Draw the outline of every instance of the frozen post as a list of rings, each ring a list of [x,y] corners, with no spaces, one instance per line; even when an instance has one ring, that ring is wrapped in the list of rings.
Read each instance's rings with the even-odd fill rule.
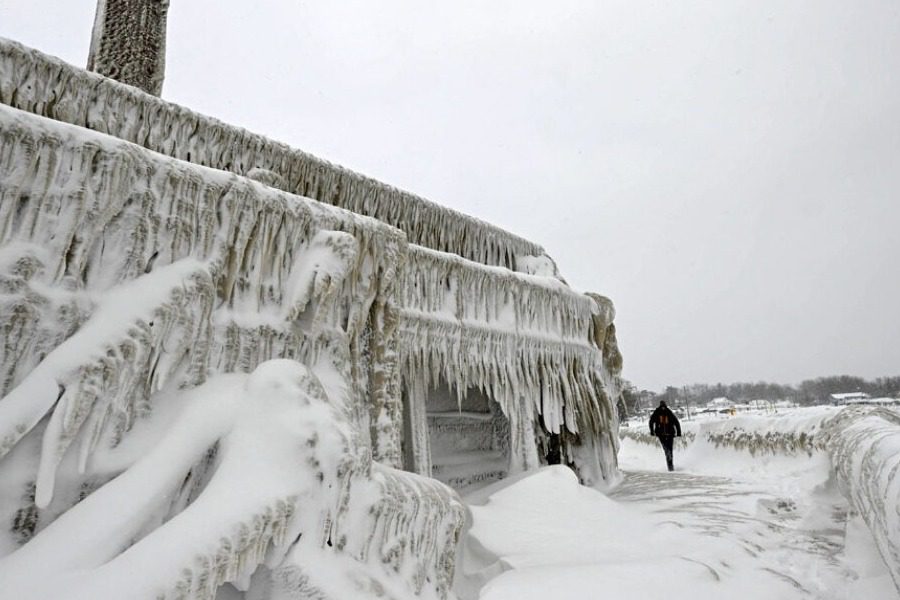
[[[137,87],[156,96],[160,95],[164,78],[166,19],[169,0],[98,0],[88,60],[87,69],[129,85]]]

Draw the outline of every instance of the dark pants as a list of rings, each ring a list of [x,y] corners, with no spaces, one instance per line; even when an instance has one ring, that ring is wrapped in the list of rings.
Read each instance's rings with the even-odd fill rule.
[[[665,454],[667,466],[669,471],[674,471],[673,454],[674,435],[658,435],[659,439]]]

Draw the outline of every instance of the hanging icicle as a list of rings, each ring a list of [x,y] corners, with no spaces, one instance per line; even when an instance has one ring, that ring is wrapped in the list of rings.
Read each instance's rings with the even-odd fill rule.
[[[0,73],[8,74],[0,84],[0,102],[30,112],[90,129],[132,142],[156,152],[215,169],[254,177],[280,189],[378,219],[403,231],[412,243],[459,255],[477,262],[515,268],[516,256],[540,256],[544,254],[540,246],[488,223],[277,142],[191,111],[112,80],[76,68],[61,61],[10,41],[0,39]]]

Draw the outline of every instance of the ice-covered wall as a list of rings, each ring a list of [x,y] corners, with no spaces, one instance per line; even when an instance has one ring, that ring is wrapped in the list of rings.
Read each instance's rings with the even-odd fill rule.
[[[10,527],[0,532],[0,556],[81,513],[74,510],[138,467],[140,455],[159,441],[140,431],[177,429],[176,407],[189,400],[189,391],[219,380],[224,373],[249,373],[272,358],[288,358],[308,366],[331,397],[343,398],[353,474],[342,482],[343,495],[303,487],[330,516],[320,520],[328,535],[311,537],[259,571],[255,566],[291,536],[281,535],[290,518],[280,507],[276,535],[260,537],[240,552],[179,548],[224,564],[193,571],[171,594],[207,598],[223,581],[257,595],[247,598],[353,597],[308,563],[312,553],[359,590],[389,589],[387,595],[445,596],[452,576],[452,552],[462,515],[456,496],[442,484],[391,469],[402,466],[426,475],[431,466],[425,397],[429,386],[443,380],[457,390],[480,389],[504,414],[490,426],[513,471],[537,466],[551,439],[588,484],[615,477],[616,419],[614,408],[621,367],[610,300],[572,292],[539,246],[493,226],[246,131],[219,122],[5,40],[0,40],[0,328],[5,336],[0,357],[0,516]],[[143,510],[139,538],[178,520],[211,486],[229,435],[217,429],[167,472],[165,502]],[[99,557],[94,569],[135,542],[134,535]],[[271,522],[256,511],[240,518]]]
[[[881,556],[889,570],[896,589],[900,594],[900,412],[884,408],[860,406],[846,407],[825,423],[823,444],[829,453],[833,467],[843,492],[850,500],[854,508],[867,524],[875,540]]]
[[[250,576],[264,562],[271,568],[264,587],[279,581],[281,598],[297,597],[302,586],[296,575],[303,552],[326,552],[361,585],[390,586],[428,598],[448,595],[462,507],[451,491],[437,482],[370,463],[373,455],[388,465],[400,465],[399,395],[390,386],[397,377],[385,352],[396,316],[392,288],[407,251],[403,234],[378,221],[280,191],[239,176],[178,161],[103,135],[0,105],[0,327],[5,341],[0,349],[0,478],[5,482],[0,493],[0,552],[6,585],[0,597],[58,597],[58,577],[65,577],[70,595],[122,597],[123,576],[153,556],[163,555],[130,590],[128,596],[211,598],[224,581],[247,590]],[[339,411],[294,439],[290,431],[266,441],[260,465],[244,464],[243,436],[267,437],[244,422],[273,395],[248,391],[254,399],[239,419],[226,409],[232,392],[246,380],[222,379],[220,373],[247,373],[271,358],[288,358],[310,365]],[[318,455],[314,446],[334,426],[347,438],[345,449]],[[205,410],[175,417],[193,389],[207,390]],[[291,533],[301,521],[314,530],[299,547]],[[292,471],[274,490],[253,477],[279,477]],[[310,449],[307,465],[285,445]],[[338,456],[353,468],[326,466]],[[265,418],[290,426],[284,413]],[[121,514],[107,523],[95,522],[106,513]],[[202,514],[202,534],[190,524]],[[159,440],[180,435],[169,447]],[[353,597],[345,590],[327,597]],[[98,577],[83,578],[85,568]]]
[[[555,266],[539,246],[496,227],[265,138],[193,112],[114,81],[84,71],[10,41],[0,40],[0,102],[34,113],[109,134],[182,160],[248,176],[269,185],[371,216],[402,230],[411,243],[486,265],[506,267],[463,279],[457,294],[477,297],[481,280],[496,280],[495,289],[510,285],[518,289],[527,278],[517,278],[510,269],[537,274],[525,289],[550,288],[556,279],[555,293],[515,292],[517,298],[529,302],[517,316],[529,319],[519,324],[526,350],[521,353],[513,336],[505,335],[493,323],[481,334],[462,336],[462,344],[490,338],[495,351],[491,358],[510,366],[508,349],[527,361],[541,357],[540,364],[531,363],[508,375],[519,388],[552,390],[539,399],[540,409],[548,405],[546,429],[555,432],[564,419],[560,397],[571,392],[572,398],[565,404],[571,424],[576,406],[590,431],[602,432],[607,446],[617,443],[611,420],[596,412],[597,401],[586,401],[592,394],[601,397],[601,405],[618,396],[617,384],[621,361],[615,342],[611,302],[596,295],[592,316],[587,316],[589,301],[563,286]],[[396,354],[389,335],[384,337],[385,347],[377,348],[389,369],[375,374],[384,389],[399,397],[400,386],[389,364]],[[430,318],[416,327],[420,341],[447,328]],[[487,375],[476,378],[496,387],[502,368],[494,364]],[[586,337],[602,350],[598,368],[596,357],[588,357]],[[462,364],[461,374],[452,380],[472,379],[470,364]],[[485,310],[477,309],[473,317],[492,320],[493,316],[486,304]],[[436,260],[424,253],[418,253],[429,266]],[[388,318],[383,324],[387,329],[399,325]],[[586,373],[602,370],[602,377],[586,377]],[[547,307],[537,305],[548,296],[552,300]],[[547,378],[538,382],[536,374],[547,373]],[[393,418],[402,418],[395,403]],[[537,313],[556,309],[555,316]],[[498,303],[495,296],[482,302]],[[535,354],[535,345],[547,347]],[[573,342],[573,329],[581,328]]]
[[[23,110],[111,135],[172,157],[220,170],[259,177],[271,186],[379,219],[402,230],[412,243],[456,254],[478,262],[516,268],[516,257],[540,257],[544,251],[539,245],[472,217],[240,128],[234,127],[117,82],[77,68],[14,42],[0,38],[0,102]]]
[[[4,370],[3,392],[33,370],[48,351],[79,328],[93,305],[118,285],[192,258],[192,272],[149,284],[156,293],[169,288],[181,301],[160,298],[153,322],[129,324],[117,345],[130,344],[134,350],[114,353],[106,362],[133,362],[132,369],[95,369],[105,377],[145,377],[143,360],[149,362],[151,381],[180,365],[167,357],[154,356],[152,348],[162,343],[191,357],[187,377],[199,383],[206,371],[251,370],[259,361],[288,352],[302,359],[341,336],[352,352],[355,387],[370,390],[379,401],[400,403],[393,393],[381,394],[362,344],[378,345],[385,322],[392,320],[391,287],[405,254],[405,244],[399,232],[376,221],[293,196],[234,175],[172,160],[125,142],[0,106],[2,145],[0,149],[0,231],[3,263],[8,265],[3,328],[8,332],[1,357]],[[379,458],[399,465],[399,442],[379,438],[387,450],[375,452]],[[138,396],[123,392],[125,402],[140,404]],[[178,347],[168,338],[181,335]],[[373,413],[373,423],[383,417]],[[398,410],[382,406],[379,411]]]
[[[539,460],[535,439],[535,422],[539,420],[547,434],[572,433],[572,452],[583,443],[591,444],[591,457],[568,455],[569,461],[593,466],[581,475],[592,482],[611,476],[615,470],[616,435],[617,423],[610,398],[616,397],[620,364],[607,358],[615,353],[614,330],[607,335],[612,319],[611,306],[599,305],[596,299],[575,292],[555,278],[527,274],[479,264],[454,255],[410,245],[407,267],[398,278],[400,371],[412,392],[410,401],[424,405],[423,391],[443,380],[459,393],[475,387],[497,402],[509,421],[511,471],[533,468]],[[416,411],[424,414],[423,406]]]

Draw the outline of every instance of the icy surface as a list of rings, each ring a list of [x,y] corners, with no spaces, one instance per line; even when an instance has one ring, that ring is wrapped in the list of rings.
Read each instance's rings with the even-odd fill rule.
[[[220,585],[227,582],[244,591],[254,587],[252,576],[261,563],[268,566],[276,577],[311,563],[319,553],[341,553],[347,565],[359,563],[358,571],[375,571],[379,577],[410,594],[429,586],[428,597],[439,597],[447,589],[461,507],[440,484],[378,466],[372,478],[363,453],[357,448],[346,398],[328,394],[310,370],[295,361],[277,360],[261,364],[252,374],[219,376],[185,394],[185,408],[163,438],[123,473],[70,509],[23,547],[0,562],[4,598],[213,598]],[[214,446],[217,454],[206,484],[191,504],[167,520],[170,504],[184,491],[185,475]],[[305,553],[311,560],[298,562],[296,557]],[[350,539],[343,531],[355,531]]]
[[[556,595],[567,598],[597,598],[599,594],[622,599],[646,598],[659,592],[670,598],[688,599],[751,598],[795,598],[799,592],[790,582],[756,567],[758,559],[750,556],[735,537],[688,526],[687,510],[668,514],[654,514],[661,502],[646,508],[631,501],[579,486],[573,473],[562,467],[549,467],[490,494],[482,504],[471,507],[474,523],[464,544],[458,572],[460,598],[504,599],[513,598],[528,600]],[[668,492],[685,494],[689,489],[671,486]],[[714,491],[697,485],[700,495]],[[736,519],[735,530],[747,525]]]
[[[296,557],[326,553],[358,578],[357,592],[363,598],[368,585],[388,587],[398,596],[446,597],[463,508],[444,485],[372,463],[371,456],[399,465],[400,426],[396,368],[390,363],[393,281],[406,253],[402,233],[374,220],[293,196],[240,177],[173,160],[119,140],[0,106],[0,308],[0,322],[6,335],[2,350],[3,396],[0,405],[0,475],[4,482],[0,514],[10,526],[0,533],[5,598],[91,597],[213,598],[222,583],[251,595],[279,584],[283,598],[299,596]],[[298,363],[266,363],[275,356],[300,360],[316,370],[313,377]],[[304,397],[284,396],[302,378]]]
[[[141,89],[157,96],[161,92],[164,76],[166,35],[166,15],[169,5],[168,0],[98,0],[88,62],[88,69]]]
[[[892,583],[888,564],[881,557],[877,540],[834,479],[828,453],[751,453],[699,439],[689,448],[676,452],[676,472],[667,473],[662,450],[624,438],[619,458],[625,479],[607,494],[578,485],[575,476],[563,467],[550,467],[496,484],[466,497],[474,520],[464,540],[458,566],[456,588],[460,598],[495,598],[540,599],[556,596],[568,598],[648,598],[658,593],[687,600],[731,598],[737,600],[813,598],[835,600],[900,598]]]
[[[464,459],[452,449],[459,440],[491,455],[490,477],[536,468],[552,443],[588,484],[616,481],[616,402],[621,367],[610,300],[571,291],[540,247],[508,232],[294,150],[0,39],[0,330],[0,480],[0,552],[4,597],[93,597],[264,598],[448,597],[463,510],[457,496],[442,483],[393,469],[402,465],[429,476],[433,442],[444,454],[447,479],[470,480],[471,474],[449,472]],[[440,381],[461,396],[475,389],[491,402],[484,428],[427,413],[427,390]]]
[[[853,406],[845,408],[825,407],[799,410],[780,417],[740,417],[703,426],[700,435],[708,442],[753,453],[790,454],[804,453],[811,456],[816,452],[827,453],[838,482],[856,512],[868,526],[883,561],[889,570],[896,589],[900,593],[900,413],[893,409],[871,406]]]
[[[540,256],[545,254],[540,246],[492,225],[282,144],[165,101],[136,89],[85,71],[11,41],[0,38],[0,102],[23,110],[111,135],[172,157],[240,175],[268,172],[267,183],[293,193],[374,217],[403,231],[412,243],[456,254],[478,262],[514,268],[517,256]]]
[[[756,457],[750,472],[761,479],[770,477],[765,465],[784,464],[807,460],[824,464],[846,501],[851,517],[846,523],[848,540],[857,540],[859,527],[868,527],[863,536],[869,539],[866,552],[880,564],[884,571],[879,577],[892,580],[896,592],[900,594],[900,467],[900,414],[895,410],[871,406],[833,407],[828,406],[789,410],[777,415],[744,415],[684,423],[685,437],[695,442],[682,447],[687,465],[701,461],[707,466],[724,456],[741,455]],[[635,427],[621,428],[622,437],[658,449],[658,442]],[[871,568],[870,559],[864,567],[857,565],[863,572]]]

